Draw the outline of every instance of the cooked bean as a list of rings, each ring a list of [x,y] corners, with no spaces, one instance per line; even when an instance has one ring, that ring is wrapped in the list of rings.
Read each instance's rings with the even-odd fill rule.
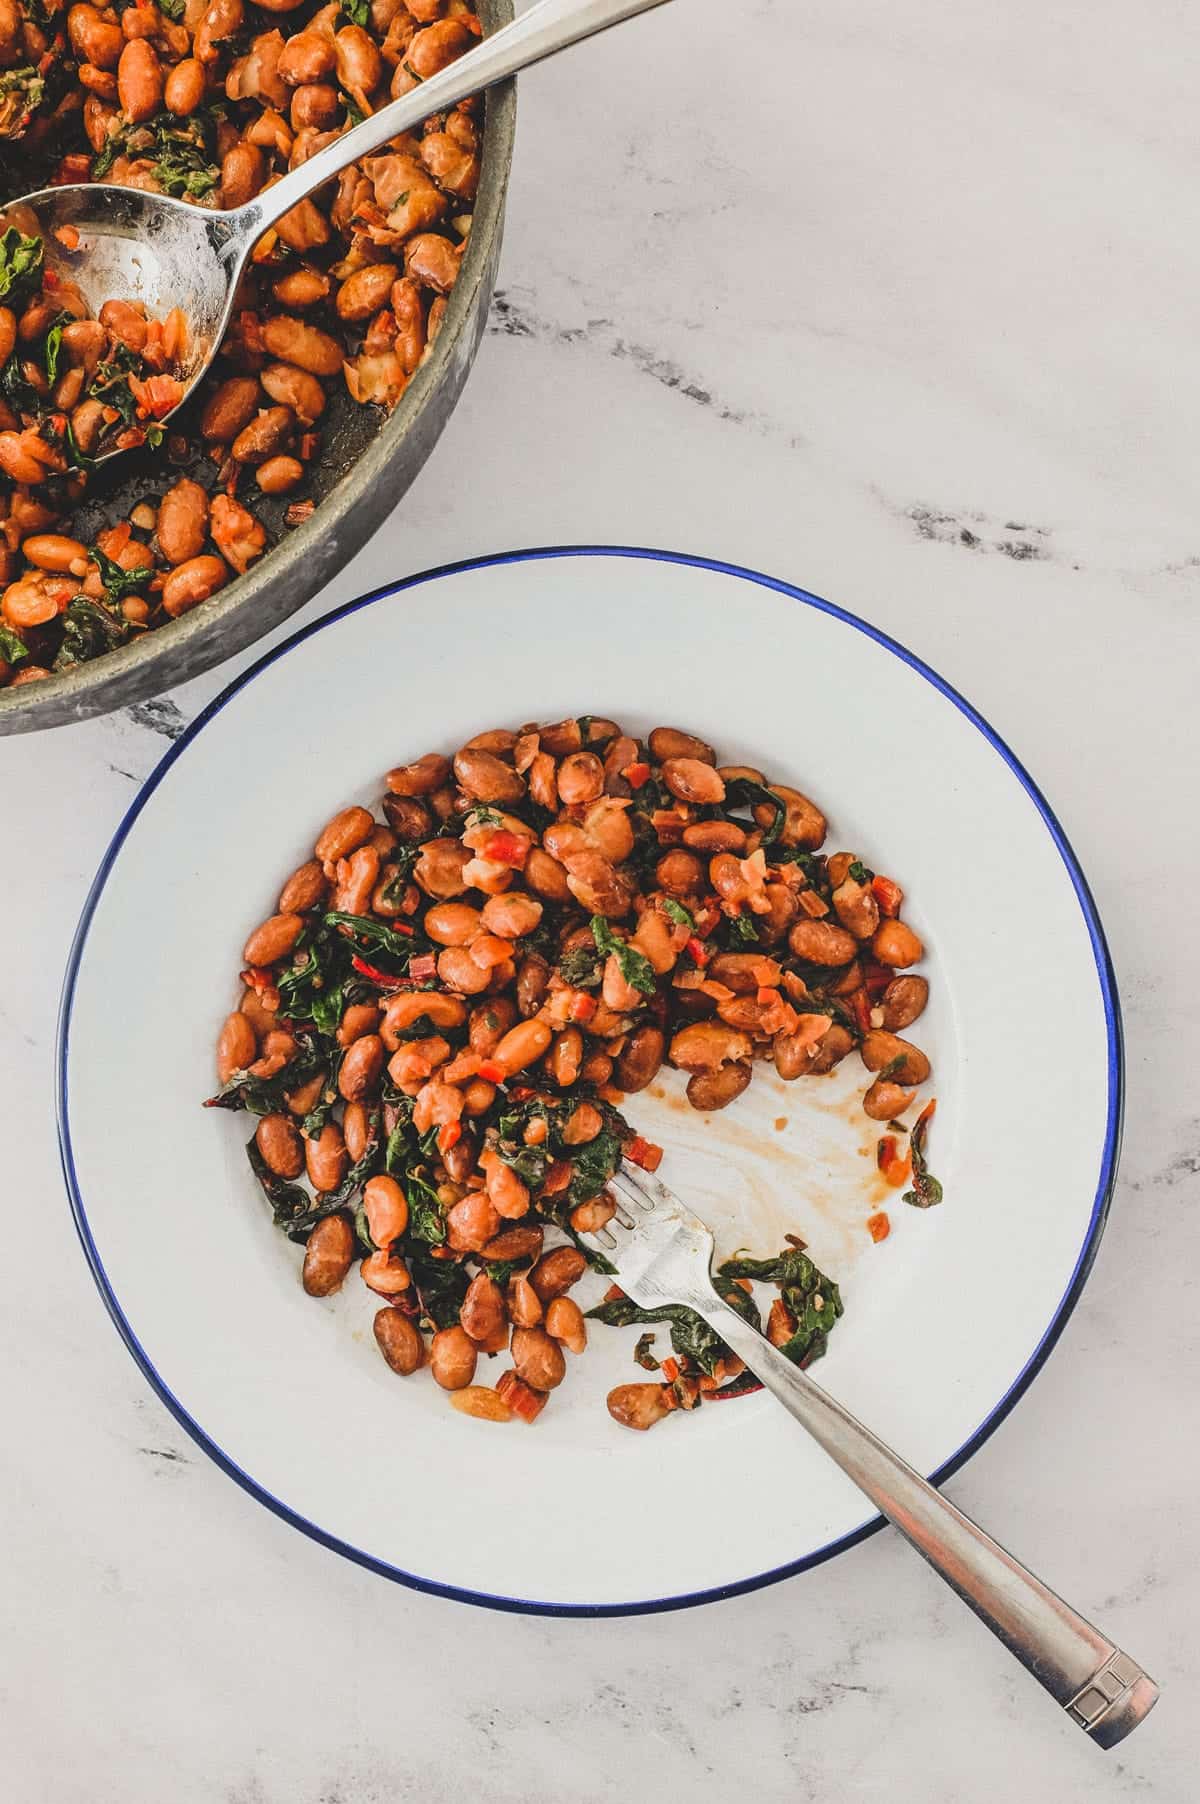
[[[449,839],[434,839],[421,846],[421,854],[413,868],[413,879],[430,896],[448,899],[464,894],[469,886],[463,873],[471,858],[469,850],[458,841]]]
[[[645,1024],[636,1028],[630,1035],[615,1064],[615,1077],[618,1087],[626,1093],[636,1093],[646,1088],[656,1075],[663,1061],[665,1037],[661,1028],[652,1024]]]
[[[520,1022],[509,1030],[498,1043],[491,1056],[509,1077],[524,1069],[546,1052],[552,1037],[552,1030],[546,1022],[536,1018]]]
[[[487,989],[490,981],[490,971],[480,966],[472,957],[468,947],[452,946],[445,949],[438,957],[437,966],[438,978],[443,985],[463,996],[479,995]]]
[[[928,1001],[929,987],[927,980],[921,976],[909,975],[892,979],[887,986],[880,1000],[883,1017],[883,1027],[891,1032],[897,1032],[910,1025],[923,1013]]]
[[[578,1233],[594,1233],[605,1227],[615,1214],[616,1210],[615,1202],[609,1196],[599,1196],[579,1204],[572,1210],[569,1218],[572,1229]]]
[[[202,437],[209,442],[224,443],[232,441],[257,411],[260,391],[258,379],[248,376],[234,376],[225,380],[209,398],[202,413],[200,427]]]
[[[543,1318],[542,1304],[527,1277],[523,1275],[517,1275],[510,1280],[506,1295],[506,1304],[509,1318],[516,1327],[531,1327],[539,1325]]]
[[[257,1043],[253,1028],[247,1017],[238,1010],[226,1017],[217,1043],[217,1074],[220,1085],[226,1084],[235,1072],[246,1069],[257,1055]]]
[[[529,888],[546,901],[563,902],[569,899],[571,893],[568,882],[566,869],[560,862],[539,847],[533,847],[527,856],[524,873]]]
[[[560,1088],[568,1088],[578,1080],[583,1054],[583,1035],[578,1027],[569,1027],[554,1037],[546,1057],[547,1075]]]
[[[855,1043],[852,1034],[841,1024],[835,1021],[819,1042],[808,1064],[808,1075],[827,1073],[851,1051]]]
[[[478,1251],[496,1238],[500,1230],[501,1217],[485,1191],[473,1191],[452,1206],[446,1217],[448,1244],[455,1251]]]
[[[656,1383],[631,1383],[616,1387],[608,1393],[607,1408],[612,1418],[625,1427],[642,1431],[647,1430],[670,1413],[665,1387]]]
[[[287,308],[305,308],[313,306],[324,300],[330,292],[330,279],[322,271],[305,266],[287,272],[273,283],[272,292],[277,300]],[[333,95],[336,108],[337,96],[333,90],[327,90]]]
[[[564,757],[558,769],[557,780],[558,794],[564,805],[571,806],[595,801],[603,793],[604,769],[600,760],[593,752],[577,751]]]
[[[386,780],[388,789],[395,794],[407,796],[427,796],[444,785],[450,774],[450,760],[438,754],[426,754],[414,762],[391,769]]]
[[[287,40],[280,55],[277,67],[279,75],[288,86],[297,87],[320,81],[335,70],[336,55],[332,39],[319,31],[306,27]]]
[[[117,68],[126,41],[119,25],[104,18],[99,8],[90,4],[75,4],[70,7],[67,17],[68,36],[80,62],[87,62],[104,69],[113,70]]]
[[[725,798],[725,784],[712,765],[700,759],[685,757],[673,757],[664,761],[661,767],[662,779],[673,795],[686,802],[706,805],[718,803]]]
[[[633,882],[627,873],[618,869],[599,852],[584,850],[569,854],[566,860],[567,885],[571,893],[585,910],[618,920],[629,912],[633,898]]]
[[[348,856],[370,838],[376,823],[367,808],[355,805],[343,809],[328,822],[315,842],[314,855],[323,865],[333,864]]]
[[[799,958],[809,963],[834,968],[850,962],[857,953],[857,942],[846,930],[827,921],[806,918],[797,921],[790,930],[789,943],[792,952]]]
[[[371,1254],[361,1263],[360,1274],[365,1285],[379,1296],[398,1296],[411,1287],[411,1276],[406,1261],[391,1249],[384,1249]]]
[[[276,406],[259,412],[239,433],[233,443],[232,454],[238,462],[255,463],[266,460],[281,451],[290,439],[294,428],[294,420],[289,408]]]
[[[673,850],[664,854],[658,861],[655,871],[656,879],[660,887],[673,897],[684,897],[696,893],[704,887],[705,877],[705,868],[700,859],[689,851]]]
[[[290,1180],[299,1177],[304,1168],[304,1147],[294,1122],[287,1116],[280,1114],[267,1114],[260,1118],[255,1133],[256,1146],[264,1162],[276,1176]],[[246,1020],[243,1015],[237,1019]]]
[[[371,1033],[356,1039],[347,1051],[339,1069],[338,1090],[347,1101],[358,1101],[374,1093],[378,1085],[384,1061],[384,1048],[382,1040],[377,1034]]]
[[[712,1111],[725,1107],[746,1089],[753,1077],[750,1064],[730,1063],[713,1070],[695,1072],[689,1079],[686,1089],[687,1098],[693,1108],[703,1111]]]
[[[323,1073],[319,1073],[296,1089],[286,1093],[285,1098],[290,1113],[302,1122],[315,1106],[324,1089],[325,1077]],[[347,1137],[347,1144],[349,1149],[348,1131],[343,1122],[343,1130]],[[365,1151],[366,1145],[365,1139],[361,1150]]]
[[[867,1091],[863,1100],[863,1110],[872,1120],[892,1121],[902,1114],[912,1100],[912,1093],[891,1079],[876,1078]]]
[[[456,755],[454,761],[455,776],[465,793],[472,799],[486,803],[512,803],[524,796],[525,786],[518,773],[493,753],[483,750],[463,747]]]
[[[339,317],[348,321],[366,320],[372,317],[387,305],[392,285],[399,275],[398,266],[382,262],[367,265],[351,274],[338,289],[335,304]]]
[[[504,1296],[498,1284],[485,1273],[479,1273],[468,1286],[460,1310],[460,1324],[474,1342],[487,1343],[505,1330],[506,1314]]]
[[[482,1250],[484,1258],[490,1262],[516,1262],[536,1260],[541,1254],[544,1232],[541,1226],[523,1225],[518,1227],[506,1228],[486,1243]]]
[[[317,906],[326,896],[328,886],[319,860],[312,859],[299,867],[288,879],[280,893],[278,901],[278,913],[304,913]]]
[[[513,1412],[509,1405],[497,1391],[484,1386],[470,1384],[453,1390],[450,1397],[451,1405],[458,1411],[477,1419],[501,1422],[512,1421]]]
[[[187,116],[199,107],[203,99],[206,85],[203,65],[193,57],[188,57],[177,64],[167,75],[164,91],[164,98],[167,109],[177,116]]]
[[[586,1256],[574,1247],[559,1247],[542,1256],[530,1273],[530,1282],[543,1304],[563,1294],[577,1282],[587,1268]]]
[[[566,1366],[560,1345],[541,1327],[518,1327],[513,1330],[511,1348],[514,1367],[522,1381],[537,1390],[548,1391],[557,1387],[565,1376]]]
[[[572,1112],[563,1126],[561,1137],[565,1145],[572,1146],[587,1144],[596,1138],[604,1124],[600,1111],[590,1102],[581,1102]]]
[[[912,929],[898,919],[883,919],[873,937],[872,948],[875,957],[879,963],[895,968],[901,968],[918,962],[925,956],[922,942]]]
[[[880,917],[878,903],[869,886],[858,882],[848,875],[837,885],[832,894],[833,906],[842,925],[858,940],[870,939],[878,926]]]
[[[277,455],[266,460],[258,467],[255,480],[258,487],[264,494],[275,494],[291,492],[304,478],[304,465],[297,459],[288,455]]]
[[[205,539],[209,508],[208,496],[203,488],[193,480],[185,477],[176,482],[165,494],[159,506],[156,525],[156,536],[163,556],[170,565],[179,566],[199,557]]]
[[[825,817],[812,801],[795,789],[776,783],[771,785],[772,791],[785,803],[785,820],[779,836],[779,844],[810,850],[817,850],[823,842],[827,829]],[[759,826],[767,830],[773,823],[777,812],[770,804],[756,804],[752,811]]]
[[[331,336],[313,325],[289,315],[280,315],[262,322],[262,343],[273,358],[294,365],[316,376],[330,376],[341,373],[343,359],[341,347]]]
[[[510,940],[515,940],[533,932],[540,923],[543,913],[541,904],[526,894],[515,893],[497,895],[489,898],[482,911],[482,924],[488,932]]]
[[[353,1259],[354,1237],[350,1223],[344,1215],[333,1214],[316,1223],[307,1241],[302,1274],[303,1287],[309,1296],[324,1297],[339,1289],[349,1270]]]
[[[898,1084],[909,1086],[917,1086],[925,1082],[930,1074],[930,1062],[922,1050],[892,1033],[880,1030],[874,1030],[866,1034],[860,1046],[860,1055],[865,1066],[869,1071],[878,1072],[889,1066],[894,1068],[888,1073]]]
[[[582,1311],[574,1300],[561,1295],[551,1300],[545,1311],[545,1331],[555,1340],[563,1344],[573,1353],[580,1354],[586,1349],[587,1339],[586,1323]]]
[[[721,851],[743,853],[747,843],[746,832],[734,822],[716,820],[691,823],[683,828],[683,845],[708,855]]]
[[[249,142],[241,141],[233,146],[222,159],[220,189],[221,204],[225,209],[240,206],[256,195],[262,186],[266,172],[265,160],[261,151]]]
[[[326,404],[325,391],[315,376],[291,364],[279,362],[269,364],[262,370],[260,379],[262,387],[271,399],[291,409],[301,425],[309,427],[319,418]]]
[[[428,937],[443,946],[467,946],[482,930],[481,912],[465,903],[443,902],[430,907],[425,916],[424,927]]]
[[[260,925],[248,938],[243,949],[243,958],[248,966],[272,965],[293,949],[304,927],[303,919],[298,914],[276,914]]]
[[[392,1370],[400,1375],[407,1376],[418,1370],[424,1362],[425,1350],[421,1335],[414,1323],[397,1308],[386,1305],[375,1314],[373,1329],[376,1342],[384,1359]]]
[[[713,748],[695,736],[679,729],[659,726],[650,733],[648,743],[652,756],[660,765],[673,758],[686,758],[715,766],[716,760]]]
[[[675,1034],[670,1045],[670,1061],[678,1068],[694,1072],[712,1071],[726,1063],[747,1061],[751,1055],[751,1043],[746,1034],[721,1022],[705,1020],[692,1023]]]
[[[314,1188],[323,1193],[337,1189],[345,1175],[348,1162],[344,1139],[340,1128],[334,1121],[328,1121],[318,1136],[305,1141],[305,1158],[307,1174]]]
[[[159,59],[152,45],[145,39],[134,39],[126,44],[120,54],[117,71],[117,88],[122,109],[130,123],[136,124],[148,119],[157,111],[163,96],[163,74]]]
[[[435,1381],[444,1389],[452,1391],[460,1390],[471,1384],[475,1373],[477,1358],[477,1348],[460,1324],[440,1330],[434,1334],[430,1347],[430,1367]]]

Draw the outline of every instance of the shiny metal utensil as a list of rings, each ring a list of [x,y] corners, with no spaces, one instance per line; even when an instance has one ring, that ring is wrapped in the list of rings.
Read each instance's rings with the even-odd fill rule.
[[[1158,1698],[1158,1688],[1139,1666],[1011,1556],[766,1339],[715,1292],[710,1277],[714,1238],[708,1228],[658,1179],[624,1169],[609,1182],[619,1207],[607,1228],[580,1237],[614,1264],[622,1288],[643,1308],[683,1303],[701,1316],[1068,1713],[1101,1747],[1114,1747],[1142,1721]]]
[[[241,274],[255,244],[274,223],[351,163],[373,153],[433,115],[582,40],[665,2],[661,0],[539,0],[538,4],[411,91],[383,107],[238,209],[212,211],[172,197],[98,183],[45,188],[8,204],[5,210],[31,208],[44,239],[47,264],[79,286],[93,314],[109,299],[142,301],[151,317],[163,318],[174,306],[183,309],[189,324],[184,399],[207,369],[227,327]]]

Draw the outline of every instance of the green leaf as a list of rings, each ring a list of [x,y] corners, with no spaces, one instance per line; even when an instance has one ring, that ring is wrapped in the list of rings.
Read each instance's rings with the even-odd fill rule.
[[[656,1371],[660,1369],[660,1361],[654,1357],[650,1350],[656,1338],[652,1332],[647,1331],[639,1337],[634,1350],[634,1359],[642,1368],[648,1371]]]
[[[163,15],[173,22],[179,22],[184,18],[186,0],[156,0],[157,7]]]
[[[742,914],[728,919],[727,937],[731,942],[759,944],[759,937],[752,916]]]
[[[661,897],[660,905],[664,912],[679,924],[692,928],[695,924],[692,916],[686,908],[672,897]]]
[[[796,1320],[796,1330],[780,1350],[796,1364],[807,1364],[824,1354],[828,1335],[844,1311],[838,1285],[821,1271],[804,1251],[793,1247],[770,1259],[735,1258],[724,1261],[718,1269],[715,1281],[743,1278],[778,1283],[784,1301]],[[726,1291],[726,1300],[737,1306],[732,1291]]]
[[[769,826],[763,831],[762,842],[764,846],[774,845],[782,830],[786,819],[786,805],[781,797],[768,787],[748,778],[735,778],[726,781],[725,809],[751,809],[757,805],[765,805],[774,809],[774,816]]]
[[[576,989],[598,988],[602,980],[602,961],[596,947],[580,946],[564,954],[558,964],[559,973],[565,983]]]
[[[452,1260],[437,1260],[415,1254],[409,1257],[409,1268],[420,1305],[423,1319],[433,1327],[439,1329],[456,1325],[470,1279],[465,1267]]]
[[[379,920],[336,910],[327,912],[322,919],[327,926],[346,926],[357,940],[367,947],[384,952],[407,965],[414,951],[421,948],[414,945],[415,936],[403,935]]]
[[[684,1305],[666,1305],[651,1309],[642,1308],[630,1298],[623,1296],[595,1307],[587,1312],[588,1317],[613,1326],[669,1322],[672,1346],[677,1356],[688,1358],[706,1374],[713,1375],[720,1359],[728,1355],[729,1348],[697,1313]]]
[[[856,859],[850,863],[847,873],[852,880],[861,885],[869,884],[875,874],[860,860]]]
[[[42,237],[26,237],[14,227],[9,227],[0,238],[0,299],[15,296],[29,288],[40,274],[43,265],[44,247]],[[24,75],[26,71],[11,71],[5,79],[9,80],[18,75]]]
[[[28,648],[18,634],[0,621],[0,657],[11,666],[29,655]]]
[[[627,984],[646,995],[653,996],[656,992],[656,981],[653,969],[648,959],[615,934],[604,916],[595,914],[591,920],[591,928],[597,949],[601,954],[615,956],[621,973]]]
[[[574,1150],[571,1179],[566,1194],[571,1207],[599,1196],[621,1164],[621,1143],[611,1128],[605,1127],[593,1140]]]
[[[89,551],[89,557],[101,575],[104,587],[104,601],[112,605],[145,586],[153,575],[152,567],[148,563],[127,571],[94,545]]]
[[[297,1051],[281,1071],[270,1078],[254,1077],[244,1070],[233,1073],[229,1079],[203,1106],[247,1111],[260,1116],[286,1109],[286,1095],[301,1086],[327,1067],[328,1053],[310,1036],[300,1034],[297,1038]]]
[[[48,382],[52,385],[57,381],[58,359],[60,354],[63,334],[63,323],[53,325],[47,336],[44,349],[44,365]]]
[[[911,1189],[903,1193],[903,1200],[914,1207],[927,1208],[941,1203],[944,1195],[942,1184],[929,1170],[925,1149],[931,1115],[927,1110],[918,1120],[911,1133],[910,1142],[913,1176],[913,1185]]]
[[[68,604],[62,617],[63,636],[53,664],[55,672],[70,669],[101,655],[126,642],[134,631],[131,623],[100,601],[77,595]]]
[[[340,0],[341,10],[351,22],[362,27],[367,27],[370,21],[370,13],[369,0]]]

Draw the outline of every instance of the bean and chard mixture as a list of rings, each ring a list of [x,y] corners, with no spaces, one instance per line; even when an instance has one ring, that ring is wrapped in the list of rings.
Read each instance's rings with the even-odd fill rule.
[[[269,550],[269,530],[255,512],[261,497],[288,496],[281,529],[302,523],[315,508],[304,492],[333,384],[360,404],[394,408],[436,336],[466,248],[480,165],[480,103],[471,99],[346,170],[322,195],[304,200],[259,241],[219,355],[196,400],[162,426],[181,396],[178,371],[188,325],[179,313],[153,321],[139,303],[113,298],[91,319],[78,287],[47,265],[35,218],[12,206],[0,226],[0,688],[34,681],[105,652],[207,600]],[[384,102],[417,86],[475,44],[482,27],[464,0],[141,0],[129,5],[0,0],[0,197],[54,183],[103,182],[169,194],[207,208],[242,205]],[[149,446],[151,472],[131,513],[84,543],[69,530],[97,458],[110,449]]]
[[[713,748],[688,732],[660,726],[643,742],[604,718],[481,732],[450,758],[432,752],[389,772],[379,812],[351,805],[330,820],[244,948],[243,999],[219,1032],[215,1105],[259,1117],[246,1153],[277,1225],[304,1249],[303,1286],[314,1297],[337,1291],[357,1259],[362,1280],[382,1301],[373,1329],[383,1359],[403,1376],[427,1363],[457,1409],[488,1420],[535,1419],[587,1340],[587,1318],[568,1293],[590,1266],[613,1272],[579,1237],[603,1228],[616,1210],[606,1186],[624,1159],[652,1172],[662,1157],[616,1106],[651,1083],[664,1061],[687,1074],[687,1099],[696,1110],[723,1109],[748,1087],[759,1059],[788,1081],[825,1074],[854,1050],[871,1076],[861,1106],[879,1124],[878,1165],[906,1202],[922,1209],[942,1200],[925,1151],[934,1102],[918,1103],[930,1062],[903,1034],[927,1006],[921,939],[900,919],[903,891],[848,851],[825,855],[826,818],[809,798],[745,766],[719,766]],[[670,1413],[759,1388],[740,1361],[688,1307],[641,1309],[614,1284],[589,1319],[642,1328],[634,1358],[655,1378],[613,1389],[607,1406],[618,1423],[644,1430]],[[776,1257],[727,1259],[713,1275],[718,1292],[801,1366],[820,1356],[843,1309],[838,1288],[792,1235]],[[476,1382],[480,1357],[508,1353],[512,1363],[491,1386]],[[864,1223],[872,1240],[886,1238],[890,1218],[880,1210]],[[765,1325],[754,1286],[770,1287]]]

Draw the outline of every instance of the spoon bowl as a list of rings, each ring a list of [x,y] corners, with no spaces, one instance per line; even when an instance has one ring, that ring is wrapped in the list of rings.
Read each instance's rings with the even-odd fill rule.
[[[185,314],[189,330],[178,370],[186,398],[207,368],[227,327],[243,257],[239,255],[238,212],[216,212],[164,195],[100,184],[49,187],[25,197],[6,211],[12,222],[43,237],[45,267],[77,286],[94,317],[108,299],[141,302],[150,318],[164,318],[175,307]],[[112,448],[96,457],[99,463],[119,453]]]
[[[183,365],[175,371],[183,386],[177,406],[159,417],[166,420],[183,405],[214,357],[233,307],[241,273],[262,234],[353,162],[378,151],[433,115],[584,39],[663,3],[659,0],[539,0],[532,8],[462,56],[366,118],[238,208],[222,211],[196,206],[162,194],[98,184],[67,185],[40,190],[11,205],[11,214],[36,218],[50,267],[76,283],[95,316],[106,301],[138,301],[157,319],[180,307],[188,324]]]

